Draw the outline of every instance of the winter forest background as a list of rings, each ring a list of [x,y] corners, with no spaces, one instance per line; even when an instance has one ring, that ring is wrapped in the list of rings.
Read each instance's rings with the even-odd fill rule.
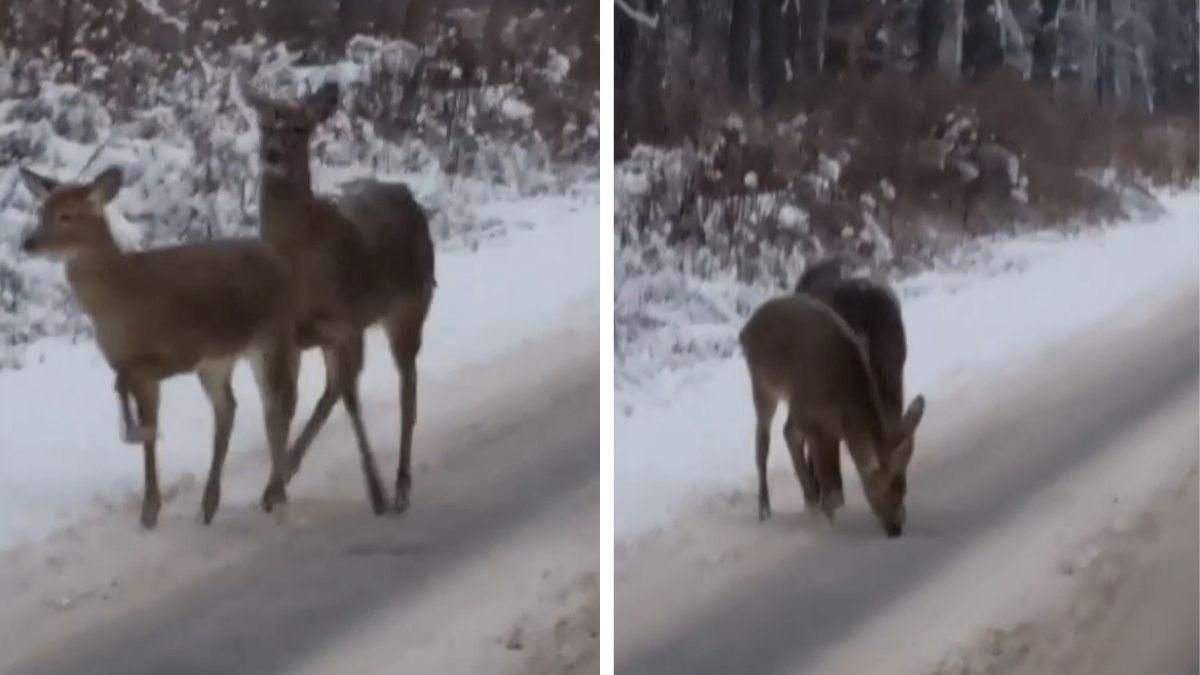
[[[737,325],[764,296],[794,284],[806,261],[824,253],[850,253],[893,277],[935,264],[952,265],[989,239],[1035,228],[1071,229],[1157,211],[1156,191],[1195,185],[1198,161],[1198,26],[1195,0],[616,0],[616,332],[618,385],[734,351]]]
[[[341,108],[317,133],[313,153],[318,190],[332,191],[341,180],[367,173],[407,180],[429,211],[441,249],[474,245],[498,232],[497,222],[479,222],[466,205],[497,197],[563,192],[597,175],[599,143],[599,4],[593,0],[0,0],[0,368],[19,366],[24,344],[48,336],[84,337],[88,330],[63,284],[60,266],[18,254],[18,239],[34,218],[35,203],[18,179],[18,165],[27,165],[68,181],[119,163],[127,181],[111,213],[118,238],[136,248],[222,236],[253,236],[257,230],[257,129],[236,85],[243,78],[281,97],[295,97],[331,79],[341,83]]]

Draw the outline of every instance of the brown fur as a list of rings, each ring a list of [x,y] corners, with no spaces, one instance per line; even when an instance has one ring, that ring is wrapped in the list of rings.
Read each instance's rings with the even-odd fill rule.
[[[877,279],[851,277],[851,272],[861,264],[853,259],[835,256],[820,260],[807,268],[797,283],[796,292],[806,294],[830,306],[846,323],[866,346],[872,371],[879,388],[881,402],[887,415],[893,417],[901,416],[904,399],[903,372],[907,354],[906,338],[899,301],[887,284]],[[835,447],[832,456],[822,458],[820,463],[829,473],[809,478],[801,478],[802,486],[817,485],[820,492],[831,491],[841,492],[840,456]],[[810,458],[810,469],[819,463]],[[803,466],[796,464],[797,473]]]
[[[155,441],[160,380],[178,374],[196,371],[213,406],[216,422],[212,463],[203,501],[203,522],[210,523],[219,503],[220,478],[236,406],[230,382],[233,366],[241,356],[252,356],[267,419],[267,432],[272,454],[272,475],[262,500],[266,510],[285,499],[287,433],[295,403],[295,363],[290,358],[293,315],[286,266],[269,248],[254,240],[225,240],[139,252],[122,252],[114,241],[103,209],[120,188],[121,174],[113,168],[101,174],[94,183],[62,186],[23,168],[24,181],[37,196],[44,197],[38,226],[22,244],[27,253],[65,258],[70,288],[93,324],[99,349],[116,374],[115,383],[127,439],[143,443],[145,458],[145,491],[142,513],[143,526],[154,527],[161,504],[157,478]],[[139,429],[135,432],[130,400],[136,405]]]
[[[321,346],[328,374],[326,388],[290,453],[293,473],[339,397],[351,416],[371,504],[377,514],[386,509],[382,487],[359,410],[357,382],[363,363],[363,333],[372,323],[383,322],[401,377],[401,435],[394,507],[401,511],[408,507],[411,485],[411,445],[416,416],[417,356],[434,288],[434,250],[425,213],[406,186],[363,179],[349,184],[339,202],[315,195],[311,185],[309,145],[314,128],[332,114],[338,103],[338,86],[329,83],[297,105],[271,100],[249,87],[242,89],[257,113],[262,137],[260,153],[264,169],[261,194],[262,239],[286,259],[292,270],[298,309],[297,333],[302,347]]]
[[[846,440],[861,477],[868,501],[890,536],[899,534],[904,522],[903,503],[905,472],[912,445],[908,443],[923,413],[924,401],[919,396],[904,415],[890,414],[884,407],[866,350],[846,322],[824,303],[803,295],[789,295],[767,301],[754,312],[739,336],[749,369],[757,418],[756,443],[760,518],[770,517],[770,505],[766,474],[770,427],[778,402],[787,401],[789,413],[784,432],[807,498],[817,494],[814,484],[805,485],[813,474],[824,475],[830,470],[821,464],[837,454],[837,441]],[[830,518],[841,501],[840,492],[821,493],[821,507]],[[807,437],[818,446],[811,457],[816,466],[809,466],[804,457],[802,443]]]

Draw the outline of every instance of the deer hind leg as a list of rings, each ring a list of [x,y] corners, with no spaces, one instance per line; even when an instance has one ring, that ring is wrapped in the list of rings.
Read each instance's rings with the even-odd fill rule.
[[[374,514],[380,515],[386,510],[386,502],[380,477],[361,417],[360,403],[358,396],[358,379],[364,364],[364,349],[363,336],[360,332],[354,337],[340,344],[336,351],[336,380],[341,399],[350,419],[357,443],[368,494]]]
[[[810,429],[808,435],[813,449],[810,455],[820,495],[819,502],[820,508],[829,520],[833,520],[836,509],[844,505],[844,493],[840,468],[840,442],[837,436],[818,429]]]
[[[289,480],[298,471],[306,454],[317,434],[327,420],[339,396],[338,373],[338,353],[335,347],[325,347],[322,351],[326,372],[326,382],[324,390],[289,453]]]
[[[231,359],[222,359],[203,362],[197,367],[197,374],[205,393],[213,407],[214,419],[214,431],[212,459],[202,501],[202,520],[205,525],[210,524],[219,505],[221,476],[227,452],[236,409],[236,403],[231,384],[231,377],[235,362]]]
[[[794,469],[802,489],[807,510],[811,510],[817,506],[821,495],[810,452],[807,458],[805,454],[806,442],[802,429],[793,416],[789,415],[784,427],[785,440],[792,458]]]
[[[767,481],[767,461],[769,452],[770,434],[771,426],[777,406],[777,399],[770,391],[759,383],[752,375],[752,390],[756,416],[756,431],[755,435],[756,455],[756,464],[758,475],[758,489],[759,521],[763,521],[770,517],[771,511],[769,492]]]
[[[144,428],[157,429],[159,399],[159,384],[157,379],[137,375],[136,373],[126,373],[123,380],[136,403],[139,426]],[[158,481],[156,457],[156,438],[151,436],[143,442],[144,458],[144,495],[141,516],[141,524],[148,529],[155,528],[162,501]]]
[[[276,505],[286,502],[286,483],[291,471],[287,448],[289,432],[296,405],[296,392],[299,354],[286,332],[269,339],[266,344],[257,346],[251,354],[251,362],[262,403],[267,437],[271,460],[271,474],[263,494],[261,503],[264,511],[271,512]]]
[[[398,512],[404,512],[410,504],[412,482],[411,465],[413,433],[417,417],[417,377],[416,359],[421,347],[423,326],[432,299],[431,291],[426,290],[418,297],[405,299],[388,318],[386,327],[392,353],[400,374],[401,384],[400,389],[401,411],[400,446],[393,508]]]

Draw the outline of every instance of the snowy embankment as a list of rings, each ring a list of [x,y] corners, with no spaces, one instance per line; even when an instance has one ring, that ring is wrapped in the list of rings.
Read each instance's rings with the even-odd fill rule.
[[[598,197],[594,183],[574,187],[566,196],[483,200],[464,207],[473,221],[495,224],[495,235],[473,252],[459,248],[440,254],[436,265],[438,285],[418,365],[424,388],[468,366],[477,365],[519,348],[526,340],[577,325],[593,325],[598,307]],[[129,510],[130,527],[136,522],[131,505],[139,502],[142,488],[141,450],[118,441],[116,404],[112,391],[112,374],[90,341],[46,339],[29,346],[23,369],[0,371],[0,551],[33,541],[105,509]],[[163,389],[159,459],[160,481],[168,498],[180,486],[203,481],[209,463],[212,421],[209,405],[193,377],[178,377],[167,382]],[[382,335],[375,329],[369,334],[367,363],[361,382],[367,425],[385,467],[393,459],[394,445],[379,440],[393,436],[397,421],[397,377]],[[265,452],[260,406],[249,368],[242,363],[235,374],[234,389],[239,401],[227,472],[238,465],[238,455]],[[325,383],[318,352],[308,352],[302,365],[300,400],[293,430],[303,422]],[[253,499],[253,495],[226,495],[222,506]]]
[[[1200,238],[1200,200],[1194,191],[1161,198],[1166,213],[1150,222],[1130,222],[1068,235],[1046,233],[988,242],[933,270],[898,282],[908,335],[907,393],[925,393],[934,415],[940,401],[973,380],[1014,371],[1040,355],[1070,348],[1070,337],[1120,319],[1123,312],[1167,299],[1173,292],[1197,281]],[[647,382],[625,386],[616,392],[615,525],[618,540],[629,539],[668,523],[715,493],[735,493],[749,488],[754,472],[752,444],[753,416],[744,364],[736,354],[732,358],[663,374]],[[788,467],[788,458],[777,429],[771,461],[774,470]],[[735,333],[740,326],[732,324],[703,330]]]

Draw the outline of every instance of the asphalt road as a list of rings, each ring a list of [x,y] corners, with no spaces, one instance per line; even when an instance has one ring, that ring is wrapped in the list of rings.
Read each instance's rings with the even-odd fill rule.
[[[791,553],[778,562],[713,595],[714,599],[673,617],[662,617],[664,603],[644,600],[645,594],[617,589],[616,619],[654,626],[653,638],[641,639],[645,632],[631,629],[628,644],[617,643],[617,673],[639,675],[825,672],[822,660],[831,646],[854,640],[855,632],[917,588],[938,583],[939,574],[963,552],[980,544],[1032,499],[1080,468],[1109,453],[1130,453],[1137,449],[1121,446],[1122,435],[1166,409],[1195,401],[1200,378],[1200,344],[1196,290],[1189,289],[1143,324],[1116,320],[1104,328],[1121,336],[1089,346],[1071,346],[1039,365],[1019,392],[1008,394],[947,442],[970,449],[915,467],[909,481],[908,528],[902,538],[887,541],[864,522],[860,532],[842,530]],[[1170,656],[1171,663],[1142,664],[1159,673],[1195,672],[1195,602],[1188,603],[1178,616],[1150,616],[1154,620],[1191,632],[1185,647]],[[1174,438],[1191,439],[1172,452],[1195,452],[1195,414],[1175,415]],[[678,593],[693,596],[706,580],[691,579]],[[953,414],[944,403],[932,402],[927,417]],[[922,617],[911,617],[910,630],[920,632]],[[1195,582],[1195,563],[1182,578]],[[731,557],[733,567],[745,562]]]
[[[580,492],[598,491],[599,387],[598,372],[557,392],[551,404],[535,414],[509,422],[465,446],[451,450],[444,469],[428,474],[415,487],[414,504],[409,513],[378,518],[367,515],[347,516],[305,528],[247,561],[223,570],[132,615],[93,629],[11,672],[23,674],[149,675],[153,674],[290,673],[355,626],[435,585],[454,585],[456,569],[469,559],[501,544],[524,523],[560,509],[595,509],[595,499],[578,499]],[[582,514],[563,513],[577,522]],[[506,581],[497,574],[496,585]]]

